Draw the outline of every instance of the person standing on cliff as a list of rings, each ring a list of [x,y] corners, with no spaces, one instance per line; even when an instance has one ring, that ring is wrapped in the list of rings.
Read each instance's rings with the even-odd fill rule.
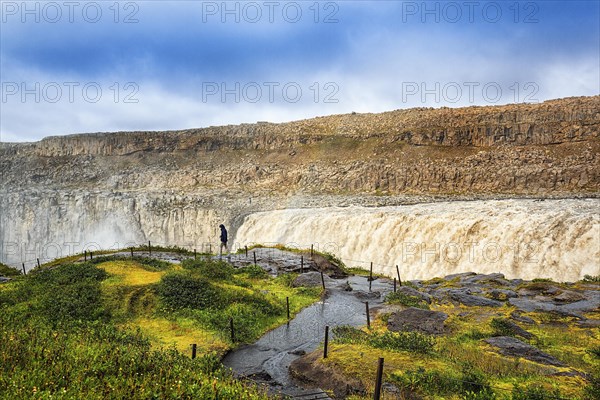
[[[222,224],[219,226],[221,231],[220,236],[220,242],[221,240],[220,249],[220,255],[221,257],[223,253],[223,249],[224,247],[227,253],[228,251],[227,243],[228,241],[228,234],[226,229],[224,225]]]

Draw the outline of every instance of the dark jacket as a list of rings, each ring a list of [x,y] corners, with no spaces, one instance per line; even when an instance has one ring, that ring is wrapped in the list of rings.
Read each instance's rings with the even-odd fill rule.
[[[225,225],[220,225],[221,232],[220,237],[221,242],[223,243],[227,243],[228,239],[227,231],[224,226]]]

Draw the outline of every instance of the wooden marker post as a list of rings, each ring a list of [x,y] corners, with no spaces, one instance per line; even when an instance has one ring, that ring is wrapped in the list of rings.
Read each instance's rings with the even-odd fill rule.
[[[370,318],[369,307],[369,303],[365,301],[366,311],[367,326],[370,330]]]
[[[381,398],[381,394],[382,382],[383,374],[384,358],[379,358],[378,365],[374,395],[373,399],[376,400],[380,400]]]
[[[397,264],[396,267],[398,278],[399,285],[402,286],[402,282],[400,276],[399,267]]]
[[[26,274],[25,264],[23,262],[22,265],[23,275],[27,275]]]
[[[196,345],[195,343],[191,345],[191,358],[194,359],[196,358],[197,350],[197,343]]]
[[[323,358],[327,358],[328,349],[329,331],[329,326],[326,326],[325,329],[324,348]]]

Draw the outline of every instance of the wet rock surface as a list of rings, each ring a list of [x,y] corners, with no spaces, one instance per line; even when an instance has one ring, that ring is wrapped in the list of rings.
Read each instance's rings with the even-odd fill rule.
[[[552,356],[540,350],[533,346],[513,337],[503,336],[499,337],[493,337],[485,340],[487,343],[499,349],[499,351],[502,355],[522,358],[543,364],[562,367],[566,365]]]
[[[388,330],[396,332],[401,331],[415,331],[428,334],[441,334],[445,332],[444,322],[449,316],[443,312],[431,311],[412,307],[405,310],[391,314],[387,324]]]

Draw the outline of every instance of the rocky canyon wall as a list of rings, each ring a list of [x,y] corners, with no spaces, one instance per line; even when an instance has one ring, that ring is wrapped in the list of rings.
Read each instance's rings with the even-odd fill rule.
[[[483,107],[396,110],[384,113],[336,115],[280,124],[267,122],[166,132],[132,132],[96,133],[46,138],[36,143],[0,143],[0,261],[14,264],[46,257],[44,250],[56,244],[61,246],[62,255],[66,255],[68,242],[77,242],[80,250],[90,242],[107,248],[115,243],[147,242],[202,248],[206,243],[218,241],[218,223],[225,223],[234,235],[252,213],[279,209],[333,206],[391,206],[420,202],[464,199],[597,197],[600,189],[600,96],[553,100],[544,103]]]

